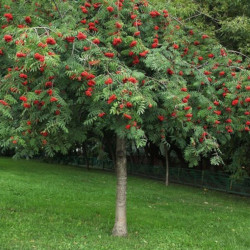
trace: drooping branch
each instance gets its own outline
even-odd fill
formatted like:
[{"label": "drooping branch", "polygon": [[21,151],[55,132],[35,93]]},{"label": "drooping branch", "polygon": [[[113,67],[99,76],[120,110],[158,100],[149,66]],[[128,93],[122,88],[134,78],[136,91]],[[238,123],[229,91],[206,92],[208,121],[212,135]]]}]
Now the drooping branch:
[{"label": "drooping branch", "polygon": [[240,52],[232,50],[228,50],[228,52],[229,52],[242,55],[244,57],[250,59],[250,57],[249,57],[246,55]]}]

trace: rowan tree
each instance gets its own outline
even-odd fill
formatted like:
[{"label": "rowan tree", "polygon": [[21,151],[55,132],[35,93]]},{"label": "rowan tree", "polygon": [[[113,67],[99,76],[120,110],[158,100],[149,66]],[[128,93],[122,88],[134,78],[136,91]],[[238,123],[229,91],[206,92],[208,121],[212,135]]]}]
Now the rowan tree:
[{"label": "rowan tree", "polygon": [[156,10],[146,1],[133,0],[129,1],[120,0],[114,1],[20,1],[7,1],[0,9],[2,26],[0,46],[1,79],[0,86],[0,142],[2,147],[15,149],[18,156],[33,156],[43,151],[51,157],[56,152],[66,153],[76,143],[83,143],[89,131],[101,135],[107,130],[116,134],[116,151],[117,187],[116,216],[113,234],[119,236],[127,236],[126,211],[126,142],[135,141],[138,147],[143,146],[148,139],[165,143],[165,133],[171,134],[174,139],[189,138],[188,144],[185,148],[185,156],[192,166],[198,163],[200,155],[212,154],[211,162],[218,165],[221,161],[218,141],[229,141],[231,134],[249,133],[247,115],[249,115],[249,82],[247,63],[242,61],[237,55],[229,55],[222,46],[205,34],[181,26],[179,20],[169,14],[167,10]]}]

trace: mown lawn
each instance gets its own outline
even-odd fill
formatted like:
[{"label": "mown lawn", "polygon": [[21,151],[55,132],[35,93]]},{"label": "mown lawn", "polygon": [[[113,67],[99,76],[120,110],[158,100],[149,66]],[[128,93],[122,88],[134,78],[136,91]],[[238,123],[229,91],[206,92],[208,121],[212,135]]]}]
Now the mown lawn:
[{"label": "mown lawn", "polygon": [[46,164],[33,161],[17,161],[6,158],[0,158],[0,249],[25,249],[80,249],[99,250],[103,249],[114,250],[125,249],[158,250],[199,249],[224,250],[250,249],[250,199],[212,191],[205,191],[201,189],[172,184],[167,188],[160,182],[133,177],[129,177],[128,184],[128,226],[129,234],[127,238],[115,238],[110,235],[114,221],[115,195],[116,178],[112,173],[81,169],[77,167]]}]

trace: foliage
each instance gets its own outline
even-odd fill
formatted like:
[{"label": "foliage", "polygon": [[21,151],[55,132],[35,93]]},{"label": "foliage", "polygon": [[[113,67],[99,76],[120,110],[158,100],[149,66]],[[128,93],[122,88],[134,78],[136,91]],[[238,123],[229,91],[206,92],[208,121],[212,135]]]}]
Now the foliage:
[{"label": "foliage", "polygon": [[179,17],[180,17],[182,22],[188,25],[197,27],[200,29],[205,30],[210,35],[214,36],[225,46],[229,49],[238,51],[249,56],[250,54],[249,46],[250,42],[250,36],[249,32],[250,26],[250,2],[247,0],[237,0],[233,1],[227,0],[171,0],[160,0],[162,1],[150,0],[152,2],[166,6],[174,12],[171,13]]},{"label": "foliage", "polygon": [[157,11],[145,1],[106,1],[102,3],[95,1],[86,1],[82,3],[75,1],[62,1],[59,6],[56,1],[41,1],[33,2],[21,1],[13,2],[9,0],[0,9],[1,19],[4,24],[1,34],[1,54],[0,59],[3,77],[0,83],[0,110],[2,118],[0,124],[0,142],[3,147],[16,149],[17,155],[33,156],[42,150],[51,157],[57,152],[67,153],[70,147],[82,143],[92,133],[102,136],[107,129],[120,136],[136,142],[137,147],[143,146],[148,139],[158,143],[167,143],[166,136],[170,135],[171,139],[179,142],[191,167],[197,165],[201,156],[210,157],[212,164],[221,164],[219,145],[228,143],[232,134],[238,135],[244,133],[249,137],[249,89],[248,62],[238,55],[231,54],[215,40],[207,35],[194,29],[190,30],[165,9]]}]

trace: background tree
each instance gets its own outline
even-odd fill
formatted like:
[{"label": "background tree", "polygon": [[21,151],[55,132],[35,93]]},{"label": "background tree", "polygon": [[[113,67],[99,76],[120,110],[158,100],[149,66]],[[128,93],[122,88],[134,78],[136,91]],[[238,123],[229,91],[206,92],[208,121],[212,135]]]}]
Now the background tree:
[{"label": "background tree", "polygon": [[226,0],[222,1],[218,0],[170,0],[160,0],[162,1],[151,0],[156,4],[166,6],[171,10],[172,15],[179,17],[182,22],[196,27],[203,30],[206,30],[207,34],[215,37],[222,44],[230,50],[242,53],[249,57],[250,53],[249,47],[250,37],[248,30],[250,29],[249,23],[250,13],[250,4],[248,0],[238,0],[234,1]]}]

